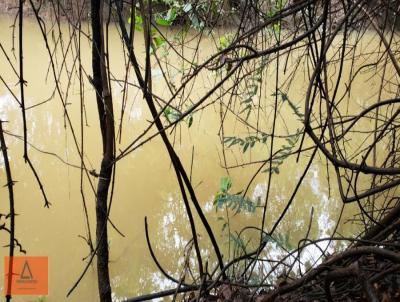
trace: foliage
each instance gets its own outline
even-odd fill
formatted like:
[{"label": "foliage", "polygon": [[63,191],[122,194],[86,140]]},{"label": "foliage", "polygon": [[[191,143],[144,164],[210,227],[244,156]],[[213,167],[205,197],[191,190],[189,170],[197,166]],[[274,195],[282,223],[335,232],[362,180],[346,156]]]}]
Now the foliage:
[{"label": "foliage", "polygon": [[[277,152],[272,160],[274,166],[263,171],[264,172],[270,172],[278,174],[280,173],[279,167],[284,161],[292,152],[298,141],[303,131],[298,128],[294,134],[288,134],[285,139],[287,143],[281,146],[281,149]],[[241,146],[243,153],[252,148],[257,144],[255,143],[267,144],[268,139],[269,135],[265,133],[256,133],[256,134],[247,136],[243,138],[235,136],[225,136],[223,142],[226,146],[228,148],[238,145]],[[287,103],[293,111],[297,118],[302,122],[304,118],[304,114],[300,112],[300,108],[293,103],[286,94],[278,90],[277,94],[274,93],[272,96],[278,95],[283,104]]]},{"label": "foliage", "polygon": [[[153,1],[153,5],[161,6],[154,15],[154,20],[157,25],[167,27],[179,23],[187,24],[197,30],[201,30],[208,26],[213,26],[215,22],[224,12],[223,8],[224,0],[201,1],[165,0],[160,0],[156,1]],[[139,25],[136,29],[140,30],[140,18],[135,17],[135,18]],[[128,21],[130,24],[131,20],[129,17]],[[138,3],[136,7],[140,7]]]},{"label": "foliage", "polygon": [[288,103],[288,104],[293,111],[296,116],[298,117],[299,121],[303,122],[304,120],[304,114],[299,110],[301,110],[300,107],[295,105],[289,98],[287,94],[278,89],[277,93],[272,94],[272,96],[276,96],[277,95],[281,97],[282,103]]},{"label": "foliage", "polygon": [[[152,43],[151,44],[151,48],[150,50],[152,54],[158,49],[166,44],[166,41],[164,37],[159,34],[158,33],[156,29],[152,26],[151,25],[150,34]],[[170,26],[175,18],[176,18],[176,14],[172,13],[174,12],[170,12],[165,15],[166,16],[159,15],[156,17],[156,21],[158,25],[165,26]],[[136,8],[134,17],[135,19],[135,29],[139,31],[143,31],[143,21],[144,23],[143,17],[139,14],[137,9]],[[131,23],[132,21],[131,17],[128,18],[128,23]]]},{"label": "foliage", "polygon": [[219,37],[219,45],[217,47],[219,51],[221,51],[227,48],[232,43],[234,36],[232,33],[228,33]]},{"label": "foliage", "polygon": [[254,71],[250,76],[246,86],[246,90],[242,94],[242,101],[239,103],[243,106],[239,113],[240,114],[246,113],[245,120],[248,120],[252,111],[257,105],[256,97],[260,90],[260,87],[262,82],[263,72],[266,66],[266,58],[261,58],[260,65],[256,67]]},{"label": "foliage", "polygon": [[249,148],[253,148],[257,142],[261,143],[266,144],[268,138],[268,134],[255,134],[257,135],[252,135],[242,138],[234,136],[228,136],[224,137],[224,143],[228,148],[233,146],[236,145],[243,147],[243,149],[242,150],[244,154]]},{"label": "foliage", "polygon": [[225,206],[233,211],[235,215],[243,211],[251,213],[255,212],[257,204],[250,199],[241,195],[242,191],[235,194],[232,194],[229,192],[232,186],[232,180],[228,177],[222,177],[220,183],[220,190],[216,195],[214,201],[214,205],[216,208],[216,210],[223,208]]},{"label": "foliage", "polygon": [[277,152],[276,156],[272,160],[272,164],[271,169],[269,168],[261,172],[269,172],[278,174],[280,173],[279,166],[281,166],[286,158],[293,152],[293,150],[297,143],[300,137],[302,132],[298,129],[297,129],[296,133],[288,136],[285,140],[286,140],[287,144],[282,145],[280,150]]},{"label": "foliage", "polygon": [[[173,123],[181,119],[182,118],[182,114],[178,111],[170,106],[168,106],[164,109],[163,114],[164,116],[169,123]],[[191,114],[184,119],[188,125],[189,129],[192,126],[193,122],[193,115]]]},{"label": "foliage", "polygon": [[163,113],[168,122],[172,123],[175,122],[181,118],[181,114],[176,110],[169,106],[167,106],[164,111]]}]

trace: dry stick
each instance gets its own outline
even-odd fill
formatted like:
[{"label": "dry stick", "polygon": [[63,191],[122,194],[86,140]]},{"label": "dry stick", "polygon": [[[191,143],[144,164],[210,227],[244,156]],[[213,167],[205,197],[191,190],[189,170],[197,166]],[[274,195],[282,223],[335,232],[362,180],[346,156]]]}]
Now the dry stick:
[{"label": "dry stick", "polygon": [[172,289],[159,292],[152,294],[145,295],[125,300],[124,302],[138,302],[151,300],[155,299],[169,296],[173,295],[177,293],[182,293],[194,291],[199,289],[201,285],[193,285],[189,286],[182,286]]},{"label": "dry stick", "polygon": [[19,5],[19,79],[21,99],[21,107],[23,122],[23,133],[24,141],[23,139],[24,148],[23,157],[26,163],[28,163],[38,183],[40,190],[42,193],[45,202],[44,206],[49,208],[50,204],[47,198],[43,186],[39,177],[28,155],[27,144],[27,130],[25,106],[24,87],[25,83],[23,72],[24,72],[23,63],[23,6],[24,0],[20,0]]},{"label": "dry stick", "polygon": [[42,192],[42,196],[43,196],[45,202],[44,207],[45,207],[49,208],[51,204],[48,200],[47,196],[44,189],[43,185],[38,174],[31,161],[29,157],[26,157],[26,161],[27,161],[36,179],[39,186],[40,191]]},{"label": "dry stick", "polygon": [[[272,129],[270,151],[269,155],[271,159],[273,157],[273,153],[275,137],[275,133],[277,114],[278,107],[279,83],[279,67],[280,61],[279,50],[277,53],[277,62],[275,78],[275,86],[274,109],[273,122]],[[272,179],[272,166],[273,162],[272,159],[269,163],[268,185],[264,203],[262,218],[260,238],[260,244],[262,244],[263,238],[263,233],[265,224],[266,214],[271,185]],[[277,42],[278,48],[280,44],[280,32],[279,34],[279,38]],[[279,26],[281,25],[281,21],[278,22]],[[253,268],[254,270],[254,265]]]},{"label": "dry stick", "polygon": [[[391,39],[389,43],[379,29],[373,17],[369,12],[362,7],[362,9],[367,16],[371,22],[376,32],[377,32],[386,48],[388,55],[385,59],[385,63],[381,83],[381,88],[379,92],[378,100],[378,104],[379,104],[383,81],[386,69],[386,65],[387,57],[389,56],[399,76],[400,74],[400,68],[390,48],[392,40],[393,35],[391,35]],[[374,138],[373,143],[363,158],[361,165],[364,165],[369,154],[371,152],[371,148],[373,148],[372,153],[373,151],[373,163],[375,167],[376,161],[376,145],[379,140],[379,138],[376,133],[377,131],[378,111],[379,107],[376,108],[375,123],[375,127]],[[358,197],[356,188],[359,175],[359,170],[356,173],[354,193],[359,206],[363,213],[371,220],[376,223],[373,218],[368,215],[368,214],[361,205]],[[383,135],[385,130],[393,119],[392,117],[382,131],[380,135],[381,136]],[[369,196],[373,194],[369,194],[365,196]],[[373,185],[375,181],[375,177],[373,183]],[[382,191],[386,189],[384,187]]]},{"label": "dry stick", "polygon": [[[195,223],[189,203],[182,180],[182,172],[180,172],[177,164],[178,158],[171,145],[165,133],[163,133],[162,138],[170,156],[175,170],[179,185],[185,205],[190,225],[195,249],[198,262],[200,278],[204,273],[202,260]],[[151,75],[150,54],[151,26],[150,22],[152,15],[152,9],[150,1],[148,4],[148,11],[146,15],[144,8],[143,1],[139,0],[142,14],[143,16],[147,16],[147,20],[144,24],[144,30],[146,49],[146,64],[143,91],[146,91],[145,95],[148,95],[148,90],[151,94],[152,88]],[[146,97],[147,102],[154,119],[157,114],[152,98],[150,99]],[[156,125],[158,129],[162,129],[163,127],[160,119],[156,119]]]},{"label": "dry stick", "polygon": [[259,300],[259,302],[272,302],[278,296],[292,291],[300,287],[304,284],[312,280],[317,276],[330,267],[335,263],[350,257],[356,257],[361,255],[370,254],[375,254],[382,257],[390,260],[393,262],[400,263],[400,257],[397,253],[387,250],[382,249],[377,247],[369,247],[363,246],[344,251],[344,252],[333,256],[326,261],[321,265],[312,270],[301,278],[287,285],[280,287],[268,294],[263,296]]},{"label": "dry stick", "polygon": [[[333,237],[329,237],[327,238],[322,238],[315,240],[309,240],[308,239],[309,243],[305,243],[301,248],[302,249],[312,245],[314,245],[320,242],[327,241],[331,241],[333,240],[338,241],[342,241],[344,240],[354,242],[358,242],[373,245],[379,244],[385,246],[394,246],[390,243],[372,241],[368,240],[363,240],[352,238],[347,238],[343,237],[339,238]],[[246,260],[251,257],[258,254],[258,250],[256,250],[251,252],[234,259],[225,265],[224,270],[227,270],[231,266],[243,260]],[[291,251],[279,261],[279,263],[275,265],[269,273],[264,278],[265,281],[273,271],[284,261],[288,258],[293,256],[294,254],[298,253],[298,249],[296,249]],[[218,283],[221,276],[221,272],[213,281],[210,285],[207,290],[210,290],[215,287]],[[301,244],[303,240],[298,243]],[[341,255],[343,254],[338,254]]]},{"label": "dry stick", "polygon": [[[321,142],[317,137],[313,131],[309,122],[313,100],[310,107],[310,99],[312,87],[312,84],[317,77],[320,72],[322,62],[319,63],[314,71],[307,92],[305,106],[305,119],[306,133],[311,137],[314,142],[318,147],[331,162],[336,166],[366,173],[373,173],[381,175],[393,175],[400,174],[400,168],[379,168],[371,166],[366,165],[362,165],[350,162],[336,158],[331,153]],[[333,41],[333,39],[337,33],[340,26],[339,26],[332,36],[332,37],[327,43],[323,51],[325,54],[328,50],[330,45]],[[353,8],[348,11],[346,15],[343,19],[341,23],[349,16],[361,1],[357,1],[353,7]],[[398,184],[398,182],[393,182],[385,185],[381,190],[386,189],[389,187],[392,187]],[[372,193],[368,195],[362,196],[365,197],[371,195]]]},{"label": "dry stick", "polygon": [[2,51],[13,71],[18,78],[19,76],[19,75],[15,68],[6,52],[3,47],[1,43],[0,44],[0,48]]},{"label": "dry stick", "polygon": [[[345,59],[345,52],[347,39],[348,25],[348,19],[344,23],[344,29],[342,47],[341,55],[339,65],[339,70],[338,75],[336,80],[336,84],[333,90],[333,95],[330,101],[329,93],[328,80],[327,68],[328,64],[326,60],[326,55],[323,59],[324,62],[323,69],[325,81],[323,82],[319,75],[318,80],[320,81],[321,89],[325,89],[325,93],[326,107],[328,123],[329,143],[331,144],[332,154],[336,157],[335,143],[337,142],[337,137],[334,126],[334,121],[332,115],[332,110],[334,106],[334,102],[339,88],[340,80],[342,77],[343,67]],[[335,170],[337,174],[338,178],[339,186],[339,191],[342,193],[341,181],[338,167],[335,166]],[[335,233],[339,223],[341,216],[343,212],[344,206],[342,206],[342,211],[340,212],[339,219],[335,227],[333,234]],[[328,248],[331,242],[329,242],[326,247],[317,261],[324,255]],[[329,178],[329,174],[327,169],[328,181],[328,185],[330,189]],[[328,170],[328,160],[326,160],[326,165]],[[325,28],[324,26],[324,37],[325,35]],[[323,47],[321,47],[321,51],[323,51]],[[339,148],[338,147],[339,153],[341,153]],[[344,11],[346,9],[343,7]]]},{"label": "dry stick", "polygon": [[[81,50],[81,22],[79,22],[77,48],[77,53],[79,64],[79,79],[80,101],[80,112],[81,148],[81,154],[84,154],[84,130],[83,123],[84,101],[84,86],[82,74]],[[84,187],[83,171],[84,169],[84,160],[82,156],[81,158],[80,184],[80,188],[86,223],[88,240],[91,254],[93,251],[93,241],[92,241],[90,225],[89,218],[84,191],[83,187]],[[83,10],[83,5],[82,7],[81,13]]]},{"label": "dry stick", "polygon": [[[150,241],[149,234],[147,219],[147,216],[145,216],[145,229],[146,241],[152,258],[158,268],[163,275],[170,280],[178,284],[182,283],[167,273],[159,262],[154,252]],[[184,286],[188,286],[187,284],[183,284]]]},{"label": "dry stick", "polygon": [[[287,204],[277,220],[268,235],[272,235],[279,224],[283,218],[286,214],[294,199],[300,186],[310,167],[316,154],[317,148],[314,148],[311,156],[302,175],[299,180]],[[328,2],[325,3],[324,13],[321,17],[316,24],[321,25],[319,24],[324,24],[324,28],[325,27],[328,8]],[[260,244],[258,249],[256,258],[257,258],[267,243],[261,239],[263,239],[261,232],[261,237]],[[308,30],[309,33],[313,34],[317,28],[315,24],[310,31]],[[263,215],[263,223],[264,225],[266,206],[265,204]],[[321,48],[324,49],[324,38]],[[271,148],[271,152],[270,157],[272,157],[272,145]],[[244,270],[246,271],[251,266],[249,266]],[[278,85],[278,78],[276,81],[276,85]],[[322,62],[321,57],[318,62]],[[267,192],[266,202],[268,197],[268,193]],[[310,37],[308,35],[303,37]],[[272,136],[274,133],[274,128],[273,130]],[[270,168],[272,164],[272,160],[270,166]],[[263,230],[263,225],[261,229]],[[278,47],[279,50],[279,44]],[[325,30],[324,33],[325,35]]]},{"label": "dry stick", "polygon": [[[299,241],[298,246],[298,254],[297,258],[293,263],[293,264],[290,269],[291,270],[292,270],[296,262],[297,260],[299,264],[299,269],[300,275],[302,275],[301,268],[301,255],[303,248]],[[308,240],[309,235],[311,230],[313,219],[314,211],[314,207],[311,208],[310,218],[307,231],[305,236],[305,240]],[[303,245],[304,247],[304,244]]]},{"label": "dry stick", "polygon": [[[372,152],[373,148],[378,142],[382,137],[389,126],[390,125],[394,122],[396,117],[400,114],[400,109],[398,109],[394,114],[388,121],[379,134],[374,136],[374,140],[367,151],[365,155],[363,155],[361,166],[365,164],[368,157],[371,152]],[[356,171],[355,181],[353,190],[358,204],[361,210],[370,220],[376,224],[379,224],[379,222],[375,221],[372,216],[370,216],[362,206],[360,202],[360,199],[357,192],[358,176],[359,178],[360,172]],[[375,193],[377,193],[383,191],[384,189],[380,190],[382,191],[375,191]],[[374,189],[377,188],[381,188],[375,186]]]},{"label": "dry stick", "polygon": [[[399,217],[400,213],[400,205],[397,205],[396,207],[391,210],[386,215],[383,219],[381,219],[379,224],[377,224],[372,227],[366,232],[362,238],[365,240],[379,240],[381,236],[379,235],[383,232],[388,228],[391,228],[392,224],[393,225],[399,224],[395,222],[398,217]],[[356,242],[355,246],[359,246],[361,244],[357,243]]]},{"label": "dry stick", "polygon": [[[121,8],[121,4],[117,1],[117,10],[119,19],[119,23],[124,41],[129,53],[129,58],[135,71],[138,81],[157,127],[169,154],[174,167],[185,204],[187,203],[187,199],[185,189],[183,186],[182,179],[188,190],[193,203],[208,234],[217,256],[219,265],[222,270],[223,267],[223,260],[219,248],[212,230],[203,213],[189,179],[179,158],[171,145],[165,132],[158,113],[154,105],[152,96],[146,88],[147,85],[144,80],[141,74],[137,60],[132,48],[129,44],[128,36],[126,30],[122,17]],[[190,207],[187,207],[188,211],[188,215],[190,215]],[[198,234],[194,234],[194,240],[197,235]]]},{"label": "dry stick", "polygon": [[27,145],[27,130],[26,119],[25,108],[24,87],[25,83],[23,73],[24,69],[23,68],[23,8],[24,0],[19,0],[19,79],[21,99],[21,106],[23,122],[23,128],[24,144],[23,142],[24,147],[23,156],[26,164],[28,156]]},{"label": "dry stick", "polygon": [[21,102],[20,101],[17,97],[13,92],[6,82],[5,81],[1,75],[0,74],[0,79],[3,83],[4,85],[13,97],[16,102],[21,106]]},{"label": "dry stick", "polygon": [[[237,63],[221,81],[210,89],[198,102],[180,116],[180,118],[161,129],[156,133],[132,148],[132,146],[136,143],[148,132],[155,122],[152,122],[140,136],[134,141],[127,146],[119,155],[116,159],[117,161],[126,156],[144,144],[168,129],[175,126],[178,123],[193,112],[204,102],[218,89],[241,67],[244,62],[263,56],[288,48],[298,43],[310,34],[310,32],[315,31],[322,22],[321,18],[313,28],[293,40],[278,47],[273,47],[258,53],[241,58]],[[195,70],[170,99],[164,107],[155,117],[159,118],[166,108],[186,86],[189,82],[192,79],[216,57],[216,55],[206,61]],[[125,34],[122,36],[126,44],[128,39],[125,28]],[[133,53],[132,49],[129,48],[128,51]],[[133,57],[136,62],[136,58],[133,55]],[[122,17],[118,18],[122,20]],[[124,33],[123,28],[122,31]]]},{"label": "dry stick", "polygon": [[7,184],[9,195],[9,205],[10,213],[9,211],[10,223],[10,227],[9,234],[10,232],[9,247],[8,272],[8,276],[6,292],[6,300],[7,302],[11,301],[12,296],[11,295],[12,286],[13,282],[13,260],[14,252],[15,230],[15,220],[14,197],[13,188],[14,182],[12,179],[11,170],[8,156],[7,151],[7,147],[5,142],[3,130],[2,125],[3,121],[0,120],[0,138],[1,148],[5,166],[7,180]]},{"label": "dry stick", "polygon": [[[271,236],[274,232],[286,214],[293,202],[295,197],[296,196],[301,184],[309,169],[310,168],[315,156],[318,149],[319,148],[315,147],[314,146],[313,151],[307,164],[303,172],[303,173],[297,183],[295,188],[292,193],[290,198],[289,199],[287,204],[274,224],[271,230],[268,234]],[[259,246],[255,252],[257,256],[255,257],[257,258],[266,245],[266,241],[262,241]],[[249,266],[245,269],[244,273],[245,273],[250,266]],[[324,129],[321,135],[322,136],[324,131]]]},{"label": "dry stick", "polygon": [[[277,115],[278,105],[279,79],[279,75],[280,53],[278,49],[277,54],[277,62],[275,78],[275,89],[274,108],[273,123],[272,128],[271,139],[271,143],[269,155],[271,159],[273,156],[273,152],[275,137],[275,131]],[[273,172],[272,171],[272,166],[273,162],[272,159],[269,163],[268,185],[263,208],[262,220],[261,224],[260,241],[259,245],[265,247],[264,238],[264,228],[268,203],[269,198]],[[257,261],[254,261],[250,270],[249,277],[250,278],[255,267]],[[279,49],[280,43],[280,32],[277,41],[277,45]],[[279,27],[281,24],[281,20],[279,20]],[[259,249],[260,253],[262,249]],[[248,267],[247,267],[245,271],[246,272]],[[259,256],[258,254],[256,258]]]},{"label": "dry stick", "polygon": [[190,269],[189,266],[190,266],[189,262],[190,258],[190,252],[192,245],[188,246],[185,257],[184,268],[181,274],[181,276],[176,290],[173,296],[172,302],[175,302],[178,294],[178,291],[181,287],[182,286],[187,274]]},{"label": "dry stick", "polygon": [[399,77],[400,75],[400,66],[397,59],[393,53],[390,47],[390,45],[386,39],[384,35],[379,29],[379,27],[375,19],[371,14],[363,5],[365,3],[358,2],[357,4],[365,14],[369,20],[370,20],[371,24],[379,36],[381,40],[386,48],[386,50],[398,75]]},{"label": "dry stick", "polygon": [[[381,98],[382,92],[384,88],[384,83],[386,72],[388,57],[388,55],[385,56],[384,67],[382,73],[380,87],[377,102],[378,104],[381,100]],[[374,141],[376,140],[376,136],[378,131],[378,122],[379,112],[379,108],[378,106],[375,110],[374,132]],[[377,150],[376,145],[374,145],[373,150],[373,165],[376,166],[377,160]],[[375,203],[375,196],[372,196],[372,205],[370,205],[371,209],[374,209]],[[376,184],[376,179],[374,176],[371,183],[371,187],[374,187]],[[373,213],[371,215],[373,218]]]},{"label": "dry stick", "polygon": [[[76,169],[80,169],[80,166],[75,164],[70,163],[63,159],[62,157],[55,153],[42,150],[43,149],[40,149],[28,141],[27,143],[30,147],[39,152],[44,154],[52,156],[58,159],[59,161],[68,166]],[[7,130],[4,130],[4,133],[17,139],[23,141],[23,137],[19,135],[13,133]]]},{"label": "dry stick", "polygon": [[332,295],[330,290],[330,286],[333,281],[338,280],[345,278],[357,276],[359,276],[359,267],[357,262],[356,262],[349,266],[350,267],[339,268],[331,272],[329,272],[325,278],[325,284],[324,288],[327,298],[328,302],[333,302]]}]

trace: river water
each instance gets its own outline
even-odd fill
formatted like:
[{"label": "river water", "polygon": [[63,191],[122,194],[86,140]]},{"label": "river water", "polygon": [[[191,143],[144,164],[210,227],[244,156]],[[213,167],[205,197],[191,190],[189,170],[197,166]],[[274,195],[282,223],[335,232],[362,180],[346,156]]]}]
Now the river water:
[{"label": "river water", "polygon": [[[89,251],[87,244],[81,237],[87,235],[80,185],[80,162],[71,132],[58,96],[50,98],[55,90],[51,70],[47,75],[49,60],[40,32],[34,21],[27,20],[24,29],[24,65],[27,84],[25,94],[27,107],[50,100],[27,111],[29,154],[43,183],[52,207],[46,208],[29,166],[23,162],[23,143],[17,136],[22,134],[22,119],[19,106],[4,86],[0,84],[0,118],[9,122],[4,126],[12,135],[6,135],[13,178],[18,182],[14,185],[16,205],[16,236],[30,256],[49,256],[49,294],[43,301],[66,301],[66,294],[84,269]],[[151,241],[158,259],[177,278],[182,268],[185,247],[190,237],[190,231],[176,179],[166,151],[160,139],[156,138],[118,162],[114,195],[110,218],[124,236],[109,228],[110,257],[110,271],[115,302],[124,298],[168,288],[172,285],[161,275],[150,257],[145,238],[144,217],[148,217]],[[218,217],[225,215],[223,210],[216,212],[212,201],[218,191],[221,177],[228,176],[223,166],[221,141],[218,135],[220,128],[220,106],[218,102],[194,115],[191,128],[184,122],[171,137],[186,169],[190,171],[193,153],[192,182],[205,213],[227,258],[228,241],[227,233]],[[306,235],[312,207],[314,212],[310,235],[313,239],[331,235],[342,206],[334,179],[329,190],[327,173],[333,174],[322,158],[317,156],[304,180],[292,207],[277,230],[288,246],[296,246],[298,240]],[[267,229],[271,227],[284,207],[306,164],[308,157],[304,156],[297,164],[294,158],[289,158],[280,168],[280,173],[273,175],[266,225]],[[101,157],[101,144],[96,103],[92,89],[86,80],[84,95],[86,113],[84,131],[85,162],[89,169],[98,169]],[[146,128],[150,117],[146,104],[136,89],[130,87],[123,125],[122,139],[116,149],[122,149]],[[97,301],[96,270],[92,265],[78,287],[69,297],[68,301]],[[245,153],[238,147],[226,148],[228,166],[264,159],[269,152],[269,144],[253,148]],[[68,94],[67,107],[77,138],[80,143],[80,107],[79,84],[74,73]],[[110,32],[110,62],[113,75],[116,79],[124,79],[124,60],[120,40],[116,31],[113,27]],[[354,85],[352,93],[354,97],[349,108],[360,110],[379,83],[370,83],[366,74]],[[303,127],[288,105],[283,104],[276,131],[281,134],[292,133]],[[243,190],[259,165],[248,165],[229,170],[233,184],[232,193]],[[18,66],[17,61],[12,55],[12,19],[1,17],[0,22],[0,42],[9,54],[14,65]],[[261,210],[254,214],[242,213],[230,216],[231,232],[237,231],[246,225],[260,226]],[[263,203],[267,185],[267,173],[260,173],[250,187],[248,196]],[[211,72],[201,74],[192,90],[191,97],[195,102],[212,84],[216,75]],[[1,75],[15,94],[19,95],[18,79],[1,53],[0,66]],[[224,125],[225,136],[247,136],[250,130],[229,114]],[[288,95],[301,109],[306,87],[304,77],[299,76],[294,79]],[[91,229],[94,237],[94,196],[86,177],[83,188],[88,209]],[[82,44],[82,63],[86,73],[91,75],[90,44],[85,40]],[[120,117],[122,89],[118,82],[113,81],[112,85],[117,121]],[[162,84],[160,70],[155,66],[153,76],[155,93],[167,97],[166,85]],[[215,50],[211,37],[205,36],[201,42],[199,62]],[[6,186],[0,189],[0,213],[8,212],[8,195]],[[202,228],[199,228],[203,255],[214,257]],[[354,233],[356,227],[346,223],[338,229],[344,236]],[[272,105],[261,114],[260,122],[269,124]],[[8,244],[8,233],[0,232],[1,246]],[[353,205],[346,206],[344,219],[356,211]],[[15,301],[40,301],[35,297],[15,297]],[[64,94],[68,88],[65,75],[61,84]],[[6,183],[4,168],[0,172],[0,183]],[[178,62],[177,55],[169,53],[169,60]],[[1,248],[0,257],[7,255],[8,249]],[[279,256],[279,250],[271,248],[271,255]],[[144,45],[138,33],[135,44]],[[64,37],[68,37],[68,27],[63,25]],[[310,250],[306,256],[312,259],[314,250]],[[345,64],[345,74],[349,72],[350,64]],[[67,68],[71,69],[73,62],[67,60]],[[56,64],[61,67],[62,60],[58,57]],[[138,48],[139,57],[145,56]],[[134,82],[133,73],[128,79]]]}]

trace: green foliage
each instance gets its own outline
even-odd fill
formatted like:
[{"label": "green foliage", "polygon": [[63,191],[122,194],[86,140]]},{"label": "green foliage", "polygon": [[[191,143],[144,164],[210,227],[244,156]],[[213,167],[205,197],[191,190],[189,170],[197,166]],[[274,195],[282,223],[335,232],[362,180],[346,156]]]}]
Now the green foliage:
[{"label": "green foliage", "polygon": [[[150,32],[151,39],[152,41],[151,46],[151,50],[150,50],[152,54],[159,48],[166,44],[166,40],[162,36],[158,34],[155,28],[151,27]],[[159,14],[157,14],[156,19],[155,18],[157,24],[163,26],[170,26],[175,19],[176,17],[176,13],[174,13],[171,8],[171,10],[164,16]],[[139,14],[137,9],[136,8],[134,17],[135,19],[135,29],[139,31],[143,31],[143,17]],[[131,23],[132,21],[131,17],[128,18],[128,23]]]},{"label": "green foliage", "polygon": [[164,111],[163,113],[168,122],[172,123],[178,121],[176,120],[180,119],[181,115],[178,111],[173,108],[169,106],[167,106]]},{"label": "green foliage", "polygon": [[[143,30],[143,19],[141,15],[139,14],[138,13],[136,9],[135,11],[135,17],[134,15],[135,20],[134,25],[135,25],[135,29],[141,31]],[[128,23],[131,24],[132,20],[130,16],[128,19]]]},{"label": "green foliage", "polygon": [[[283,9],[287,2],[287,0],[277,0],[272,6],[266,13],[265,15],[265,19],[267,20],[273,17]],[[282,28],[282,19],[278,21],[273,23],[271,29],[270,29],[277,42],[280,40],[280,36]]]},{"label": "green foliage", "polygon": [[243,138],[232,136],[230,136],[224,137],[224,143],[228,148],[238,144],[240,146],[244,149],[242,149],[243,153],[244,153],[248,150],[254,147],[257,142],[265,144],[267,142],[268,136],[267,134],[256,134],[258,135],[253,135]]},{"label": "green foliage", "polygon": [[221,51],[225,49],[229,46],[230,46],[233,40],[234,36],[232,33],[228,33],[219,37],[219,45],[217,47],[219,51]]},{"label": "green foliage", "polygon": [[262,58],[260,63],[251,74],[246,83],[246,88],[245,92],[241,94],[242,101],[240,103],[242,108],[239,114],[246,113],[245,120],[247,121],[253,109],[256,105],[255,98],[259,91],[262,81],[263,70],[265,69],[267,61],[266,58]]},{"label": "green foliage", "polygon": [[183,21],[196,30],[202,30],[207,26],[212,24],[223,11],[222,10],[224,0],[201,1],[191,0],[187,1],[179,0],[158,0],[157,2],[162,6],[167,7],[165,11],[155,14],[155,22],[161,26],[171,26],[178,20]]},{"label": "green foliage", "polygon": [[298,128],[296,132],[297,133],[290,135],[285,139],[287,143],[281,146],[281,148],[277,153],[275,157],[272,161],[272,164],[271,169],[269,168],[261,172],[265,172],[279,174],[280,170],[279,171],[279,166],[283,164],[284,160],[293,152],[293,150],[297,143],[302,133]]},{"label": "green foliage", "polygon": [[229,191],[230,191],[232,184],[232,180],[228,177],[222,177],[220,183],[220,190],[216,195],[214,201],[214,206],[216,207],[216,211],[221,208],[226,207],[232,210],[235,215],[243,211],[251,213],[255,212],[257,204],[248,198],[241,195],[241,192],[232,195]]},{"label": "green foliage", "polygon": [[151,45],[152,50],[151,48],[152,53],[154,53],[154,51],[163,46],[166,42],[166,41],[162,36],[158,35],[153,35],[152,39],[153,43],[152,47]]},{"label": "green foliage", "polygon": [[256,204],[251,200],[238,194],[224,194],[223,196],[219,195],[214,201],[214,205],[215,205],[217,210],[222,208],[226,206],[232,210],[233,212],[234,210],[235,215],[241,212],[242,211],[250,212],[255,212],[256,208]]},{"label": "green foliage", "polygon": [[[163,114],[164,116],[169,123],[173,123],[181,119],[182,118],[182,114],[178,111],[170,106],[168,106],[164,109]],[[191,114],[184,119],[181,120],[184,120],[187,124],[189,129],[192,126],[193,122],[193,115]]]},{"label": "green foliage", "polygon": [[[233,211],[235,216],[236,215],[243,211],[250,213],[255,212],[256,208],[259,204],[259,200],[257,204],[251,200],[241,195],[241,192],[235,194],[231,194],[230,191],[232,187],[232,180],[228,177],[222,177],[220,180],[219,192],[216,195],[214,201],[214,205],[217,211],[222,208],[229,209]],[[231,233],[230,228],[230,221],[229,217],[230,215],[228,211],[225,212],[226,217],[220,216],[216,219],[222,222],[222,227],[221,232],[227,231],[228,236],[228,240],[232,245],[233,251],[246,252],[246,246],[248,245],[249,241],[245,243],[242,238],[239,237],[238,234]]]},{"label": "green foliage", "polygon": [[188,127],[190,128],[192,126],[193,122],[193,117],[191,114],[188,119]]},{"label": "green foliage", "polygon": [[158,13],[155,18],[156,23],[161,26],[171,26],[176,19],[178,15],[177,14],[177,8],[174,6],[168,10],[166,14]]},{"label": "green foliage", "polygon": [[230,178],[228,177],[222,177],[220,181],[220,192],[225,193],[227,193],[229,191],[232,186],[232,182]]},{"label": "green foliage", "polygon": [[[276,153],[272,162],[272,167],[262,171],[263,172],[273,173],[278,174],[280,173],[279,167],[289,155],[293,153],[295,147],[302,133],[301,129],[297,129],[296,133],[288,135],[285,139],[286,144],[282,145],[280,150]],[[269,135],[257,133],[256,135],[251,135],[243,138],[234,136],[226,136],[223,141],[224,145],[228,148],[232,147],[236,145],[241,147],[243,153],[252,148],[258,143],[266,144],[268,140]],[[300,108],[293,103],[284,92],[278,91],[278,95],[282,103],[287,103],[301,122],[304,118],[304,113],[301,113]],[[274,93],[273,96],[277,96]]]},{"label": "green foliage", "polygon": [[303,122],[304,118],[304,114],[300,112],[301,108],[300,107],[295,105],[289,98],[288,95],[280,90],[278,90],[278,92],[271,95],[273,96],[279,95],[283,103],[288,103],[288,104],[291,108],[296,116],[298,117],[299,121]]}]

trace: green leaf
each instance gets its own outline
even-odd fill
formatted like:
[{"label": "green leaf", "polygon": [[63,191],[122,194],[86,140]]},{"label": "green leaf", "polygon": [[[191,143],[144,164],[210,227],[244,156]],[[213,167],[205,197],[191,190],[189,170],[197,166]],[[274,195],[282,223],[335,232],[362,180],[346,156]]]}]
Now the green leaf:
[{"label": "green leaf", "polygon": [[166,119],[171,123],[172,123],[178,120],[181,116],[181,114],[177,111],[171,107],[169,106],[167,107],[166,107],[163,113]]},{"label": "green leaf", "polygon": [[225,144],[226,144],[234,139],[234,137],[224,137],[223,141],[224,143]]},{"label": "green leaf", "polygon": [[242,210],[251,213],[255,212],[256,208],[256,204],[251,200],[250,199],[238,194],[232,195],[227,193],[223,193],[221,194],[217,194],[217,195],[214,201],[214,205],[216,206],[216,210],[217,210],[225,206],[229,208],[233,211],[234,211],[235,215],[239,214]]},{"label": "green leaf", "polygon": [[166,19],[162,18],[156,18],[156,20],[155,20],[158,25],[163,26],[169,26],[173,23],[172,22]]},{"label": "green leaf", "polygon": [[[142,31],[143,29],[143,19],[140,15],[136,14],[135,15],[135,29],[139,31]],[[132,20],[130,16],[128,19],[128,23],[131,24]]]},{"label": "green leaf", "polygon": [[222,177],[220,181],[220,192],[227,193],[231,187],[232,186],[232,182],[230,178],[228,177]]},{"label": "green leaf", "polygon": [[250,144],[249,142],[246,142],[243,149],[243,152],[244,154],[247,150]]},{"label": "green leaf", "polygon": [[155,45],[156,49],[158,49],[160,47],[166,42],[164,38],[160,36],[155,36],[153,39],[153,41]]},{"label": "green leaf", "polygon": [[169,9],[167,13],[166,18],[172,25],[172,23],[177,17],[177,11],[175,7],[173,7]]},{"label": "green leaf", "polygon": [[265,145],[266,141],[267,143],[268,135],[265,135],[264,137],[263,135],[262,141]]},{"label": "green leaf", "polygon": [[262,173],[274,173],[279,174],[280,172],[279,168],[277,166],[273,166],[273,167],[263,170]]}]

